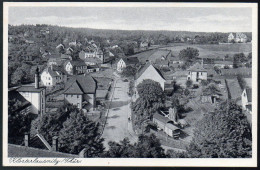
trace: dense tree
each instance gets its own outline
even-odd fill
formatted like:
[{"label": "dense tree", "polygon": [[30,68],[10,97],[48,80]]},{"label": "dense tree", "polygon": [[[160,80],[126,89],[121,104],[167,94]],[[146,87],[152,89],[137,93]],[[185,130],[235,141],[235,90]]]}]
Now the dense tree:
[{"label": "dense tree", "polygon": [[25,114],[27,115],[22,114],[18,111],[17,110],[21,105],[22,103],[16,99],[12,100],[8,100],[8,142],[10,143],[19,144],[19,145],[22,143],[24,136],[25,133],[29,131],[31,122],[34,117],[30,114]]},{"label": "dense tree", "polygon": [[103,140],[100,136],[99,130],[99,126],[84,116],[82,112],[74,111],[72,112],[71,112],[69,117],[63,124],[63,126],[59,133],[60,147],[60,151],[63,152],[74,154],[78,154],[80,152],[84,149],[86,149],[88,153],[88,156],[97,156],[102,153],[104,149],[103,144],[102,145]]},{"label": "dense tree", "polygon": [[231,102],[224,102],[214,113],[210,113],[205,115],[196,125],[194,132],[194,137],[187,151],[190,158],[191,157],[216,158],[229,158],[252,157],[252,136],[250,126],[245,116],[242,111],[241,107]]},{"label": "dense tree", "polygon": [[211,96],[216,95],[221,96],[221,92],[220,89],[215,85],[217,84],[212,83],[210,84],[205,88],[202,90],[202,94],[205,95]]},{"label": "dense tree", "polygon": [[244,53],[237,53],[239,54],[234,54],[233,59],[233,67],[236,68],[240,67],[242,64],[243,63],[247,61],[247,58]]},{"label": "dense tree", "polygon": [[118,143],[114,142],[109,142],[109,150],[103,155],[106,157],[111,157],[118,158],[122,157],[143,158],[165,158],[166,156],[159,140],[154,134],[152,134],[148,136],[146,135],[140,135],[138,139],[138,142],[133,144],[134,145],[130,144],[129,140],[126,138]]},{"label": "dense tree", "polygon": [[124,77],[133,77],[136,73],[136,68],[131,66],[127,66],[127,67],[123,69],[122,74]]},{"label": "dense tree", "polygon": [[191,87],[193,83],[192,80],[187,80],[186,83],[186,87],[190,88]]},{"label": "dense tree", "polygon": [[179,54],[179,58],[185,61],[192,61],[199,56],[199,50],[195,48],[188,47],[185,49],[181,50]]}]

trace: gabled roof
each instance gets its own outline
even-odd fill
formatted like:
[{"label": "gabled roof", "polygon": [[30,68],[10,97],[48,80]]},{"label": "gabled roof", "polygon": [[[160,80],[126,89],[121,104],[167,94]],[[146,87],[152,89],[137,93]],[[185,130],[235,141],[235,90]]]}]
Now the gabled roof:
[{"label": "gabled roof", "polygon": [[160,70],[155,67],[150,63],[148,63],[142,66],[141,67],[137,72],[135,78],[136,79],[138,79],[146,70],[146,69],[150,67],[150,66],[154,68],[159,75],[164,79],[165,79],[165,78],[161,72]]},{"label": "gabled roof", "polygon": [[60,71],[55,71],[53,70],[49,67],[48,67],[45,69],[43,70],[47,72],[52,76],[50,77],[57,77],[61,75],[63,73]]},{"label": "gabled roof", "polygon": [[89,75],[78,75],[70,78],[68,82],[65,84],[65,88],[64,93],[67,94],[94,94],[96,92],[97,84],[93,77],[92,77]]},{"label": "gabled roof", "polygon": [[98,64],[102,63],[101,59],[94,57],[88,57],[84,58],[85,63],[86,62],[90,62]]},{"label": "gabled roof", "polygon": [[246,93],[248,101],[248,102],[252,102],[252,88],[246,88],[245,91],[246,89]]},{"label": "gabled roof", "polygon": [[153,115],[153,119],[155,119],[161,122],[166,125],[169,121],[172,121],[170,119],[162,115],[157,112]]},{"label": "gabled roof", "polygon": [[197,62],[198,63],[196,63],[187,70],[190,71],[207,71],[207,70],[203,68],[202,64],[201,64]]}]

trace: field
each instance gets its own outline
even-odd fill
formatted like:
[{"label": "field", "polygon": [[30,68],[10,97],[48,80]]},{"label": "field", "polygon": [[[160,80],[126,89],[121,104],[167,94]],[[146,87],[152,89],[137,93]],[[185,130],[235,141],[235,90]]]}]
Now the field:
[{"label": "field", "polygon": [[172,50],[172,55],[174,56],[178,56],[178,55],[181,50],[186,48],[189,47],[197,48],[199,51],[199,57],[206,58],[214,58],[218,57],[222,58],[227,54],[230,56],[232,56],[237,53],[245,53],[245,55],[246,55],[251,52],[252,52],[252,44],[249,43],[245,44],[208,44],[204,45],[198,44],[182,44],[178,43],[180,44],[172,44],[172,46],[170,47],[165,47],[162,49],[167,49]]}]

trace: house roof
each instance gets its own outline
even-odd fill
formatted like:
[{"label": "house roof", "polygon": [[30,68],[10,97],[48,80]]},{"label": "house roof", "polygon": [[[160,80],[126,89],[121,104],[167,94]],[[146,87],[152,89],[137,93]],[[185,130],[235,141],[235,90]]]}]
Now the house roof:
[{"label": "house roof", "polygon": [[171,123],[167,123],[165,127],[166,127],[174,131],[179,129],[179,128]]},{"label": "house roof", "polygon": [[31,85],[24,85],[17,89],[18,92],[40,92],[46,88],[44,87],[39,87],[37,90],[34,85],[30,84]]},{"label": "house roof", "polygon": [[65,88],[64,93],[67,94],[94,94],[96,92],[97,84],[93,77],[89,76],[91,75],[79,75],[71,77],[67,83],[65,84]]},{"label": "house roof", "polygon": [[252,68],[248,68],[240,67],[241,68],[226,69],[220,69],[221,71],[221,75],[251,75],[252,73]]},{"label": "house roof", "polygon": [[246,93],[248,101],[248,102],[252,102],[252,88],[246,88],[245,91],[246,89]]},{"label": "house roof", "polygon": [[146,70],[149,66],[152,66],[160,76],[164,79],[165,79],[165,78],[161,72],[160,70],[155,67],[150,63],[148,63],[144,65],[137,71],[135,78],[136,79],[138,79]]},{"label": "house roof", "polygon": [[157,112],[153,115],[153,119],[155,119],[161,122],[166,125],[169,121],[172,121],[170,119],[162,115]]},{"label": "house roof", "polygon": [[148,59],[151,61],[155,62],[157,58],[158,59],[161,59],[163,57],[167,59],[168,57],[171,53],[171,52],[172,51],[163,49],[159,49],[157,50],[153,53],[150,55]]},{"label": "house roof", "polygon": [[68,61],[72,64],[73,68],[75,66],[86,66],[85,62],[82,60],[71,60],[73,61]]},{"label": "house roof", "polygon": [[199,63],[198,62],[196,63],[187,70],[190,71],[207,71],[207,70],[203,68],[203,66]]},{"label": "house roof", "polygon": [[102,62],[99,58],[93,57],[88,57],[84,58],[85,63],[86,62],[89,62],[94,63],[101,64]]},{"label": "house roof", "polygon": [[65,54],[61,54],[61,59],[70,59],[72,57],[69,55]]},{"label": "house roof", "polygon": [[20,108],[16,109],[19,110],[25,108],[26,108],[26,107],[31,105],[31,103],[24,98],[16,89],[11,89],[13,90],[8,91],[8,99],[11,100],[15,99],[19,101],[21,103]]},{"label": "house roof", "polygon": [[65,153],[52,151],[29,147],[21,146],[20,145],[8,144],[8,157],[57,157],[61,158],[65,157],[74,158],[80,157],[77,155],[69,154]]},{"label": "house roof", "polygon": [[139,61],[137,57],[129,57],[127,58],[120,58],[127,64],[125,65],[137,64]]},{"label": "house roof", "polygon": [[242,91],[242,90],[239,84],[237,79],[236,78],[234,79],[226,79],[227,84],[231,99],[236,99],[241,97]]}]

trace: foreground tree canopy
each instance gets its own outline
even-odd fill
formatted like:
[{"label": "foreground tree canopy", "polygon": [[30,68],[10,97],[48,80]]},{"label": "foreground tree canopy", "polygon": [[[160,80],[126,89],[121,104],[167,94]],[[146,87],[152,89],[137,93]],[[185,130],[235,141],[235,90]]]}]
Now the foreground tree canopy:
[{"label": "foreground tree canopy", "polygon": [[241,109],[241,107],[231,102],[224,102],[219,109],[212,113],[205,115],[203,119],[197,123],[196,128],[194,132],[194,137],[192,142],[190,146],[187,151],[189,157],[208,158],[243,158],[252,156],[252,136],[250,126],[246,118]]},{"label": "foreground tree canopy", "polygon": [[157,139],[155,135],[153,134],[152,134],[148,136],[144,135],[139,136],[138,141],[137,143],[131,144],[130,145],[130,141],[126,138],[118,143],[114,142],[109,142],[109,149],[106,153],[105,151],[104,157],[112,157],[116,158],[123,157],[144,158],[162,158],[166,157],[164,151],[164,150],[161,146],[159,139]]}]

